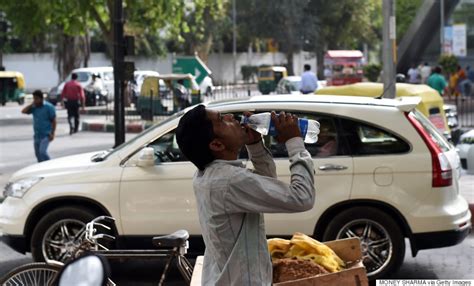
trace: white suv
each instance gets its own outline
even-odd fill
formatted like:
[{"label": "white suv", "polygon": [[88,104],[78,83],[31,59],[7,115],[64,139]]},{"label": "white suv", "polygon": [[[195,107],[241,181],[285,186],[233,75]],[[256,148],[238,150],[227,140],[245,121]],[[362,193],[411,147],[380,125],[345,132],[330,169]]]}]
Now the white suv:
[{"label": "white suv", "polygon": [[[316,203],[312,210],[296,214],[266,214],[266,229],[269,236],[288,236],[297,231],[312,235],[321,240],[360,236],[366,267],[371,278],[383,277],[397,269],[402,263],[405,253],[405,236],[409,239],[413,256],[421,249],[442,247],[461,243],[471,230],[469,205],[458,193],[459,159],[455,149],[422,114],[414,110],[419,98],[404,98],[395,100],[358,97],[295,95],[261,96],[231,102],[211,103],[208,107],[224,113],[231,112],[237,115],[247,110],[257,112],[285,110],[321,122],[320,140],[315,144],[306,144],[308,151],[313,155],[315,168]],[[187,229],[192,236],[191,247],[198,248],[202,245],[194,195],[192,189],[192,178],[196,169],[181,153],[176,143],[174,131],[182,114],[178,113],[112,151],[68,157],[33,165],[15,173],[4,191],[6,199],[0,206],[0,227],[4,233],[3,240],[20,252],[31,251],[35,260],[63,259],[69,255],[68,250],[74,241],[74,236],[87,221],[100,214],[110,215],[116,218],[117,247],[152,247],[150,238],[154,235],[166,234],[182,228]],[[289,182],[289,166],[285,146],[266,136],[265,143],[275,158],[279,179]],[[146,159],[144,147],[153,147],[156,158]],[[241,158],[250,167],[246,154],[242,151]]]}]

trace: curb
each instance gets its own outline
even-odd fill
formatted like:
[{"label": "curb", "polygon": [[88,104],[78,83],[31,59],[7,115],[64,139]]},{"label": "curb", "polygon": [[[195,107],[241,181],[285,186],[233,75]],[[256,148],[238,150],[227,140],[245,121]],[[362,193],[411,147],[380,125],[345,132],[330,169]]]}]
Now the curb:
[{"label": "curb", "polygon": [[[82,121],[81,125],[82,127],[82,131],[99,132],[114,132],[115,130],[115,126],[113,122],[100,122],[86,121]],[[126,122],[125,125],[125,129],[126,133],[140,133],[146,129],[153,125],[153,123],[149,122]]]}]

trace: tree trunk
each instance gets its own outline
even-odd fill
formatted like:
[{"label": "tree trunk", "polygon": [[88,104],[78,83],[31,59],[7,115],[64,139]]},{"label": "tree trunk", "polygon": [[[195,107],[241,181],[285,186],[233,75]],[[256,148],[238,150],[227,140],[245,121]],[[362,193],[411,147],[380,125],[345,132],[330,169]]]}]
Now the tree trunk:
[{"label": "tree trunk", "polygon": [[289,49],[286,54],[287,62],[287,67],[288,75],[290,76],[294,75],[293,58],[293,56],[294,54],[292,49]]},{"label": "tree trunk", "polygon": [[318,49],[316,50],[317,64],[317,74],[319,79],[325,78],[324,77],[324,49]]},{"label": "tree trunk", "polygon": [[74,69],[80,66],[80,62],[82,61],[82,56],[83,54],[79,46],[80,46],[78,37],[70,36],[61,33],[58,37],[58,45],[55,51],[55,56],[56,67],[61,81],[65,79],[68,74]]}]

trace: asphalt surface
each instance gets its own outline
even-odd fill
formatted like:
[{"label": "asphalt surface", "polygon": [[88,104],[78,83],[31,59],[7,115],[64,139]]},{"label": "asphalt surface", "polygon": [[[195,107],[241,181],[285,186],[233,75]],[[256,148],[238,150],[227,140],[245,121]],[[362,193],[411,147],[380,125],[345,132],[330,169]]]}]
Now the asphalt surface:
[{"label": "asphalt surface", "polygon": [[[421,251],[416,258],[412,258],[408,240],[406,252],[405,262],[399,272],[395,274],[393,278],[404,279],[474,279],[474,234],[472,234],[459,245],[445,248]],[[15,171],[36,162],[33,149],[31,118],[25,115],[19,114],[20,108],[15,104],[9,104],[5,107],[0,107],[0,185],[3,186]],[[87,152],[97,151],[110,148],[114,143],[114,137],[113,133],[80,132],[72,136],[68,134],[69,128],[66,121],[66,115],[64,110],[58,110],[58,119],[57,138],[51,143],[49,151],[52,158]],[[161,261],[152,260],[136,262],[124,261],[112,264],[113,278],[119,285],[156,285],[164,265]],[[32,261],[30,254],[24,255],[17,253],[4,244],[0,243],[0,277],[15,267]],[[474,176],[464,174],[460,181],[462,194],[472,203],[474,199]],[[178,272],[174,267],[170,272],[169,282],[165,285],[184,285]],[[136,135],[128,134],[128,139]]]}]

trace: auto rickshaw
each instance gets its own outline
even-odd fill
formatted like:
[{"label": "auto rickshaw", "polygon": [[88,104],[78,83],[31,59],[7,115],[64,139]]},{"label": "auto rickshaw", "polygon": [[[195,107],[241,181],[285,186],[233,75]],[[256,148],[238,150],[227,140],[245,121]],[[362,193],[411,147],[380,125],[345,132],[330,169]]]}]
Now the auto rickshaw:
[{"label": "auto rickshaw", "polygon": [[258,87],[259,91],[263,94],[268,94],[271,92],[275,91],[278,83],[282,78],[287,76],[287,68],[280,66],[263,66],[258,69]]},{"label": "auto rickshaw", "polygon": [[[451,136],[449,127],[444,109],[444,101],[437,91],[425,85],[401,83],[396,83],[396,97],[409,96],[417,96],[422,98],[417,108],[423,114],[432,122],[435,127],[449,139]],[[340,86],[332,86],[319,89],[315,92],[316,94],[327,95],[362,96],[371,97],[380,97],[384,91],[382,83],[362,82],[364,83],[358,83]]]},{"label": "auto rickshaw", "polygon": [[18,72],[10,71],[0,71],[0,102],[3,107],[9,101],[17,102],[21,105],[23,105],[25,97],[25,81],[22,73]]},{"label": "auto rickshaw", "polygon": [[169,115],[185,108],[188,106],[197,104],[201,102],[200,91],[199,87],[193,75],[189,74],[162,74],[158,76],[147,76],[144,80],[141,88],[140,95],[137,100],[137,104],[136,109],[143,119],[152,121],[153,115]]}]

